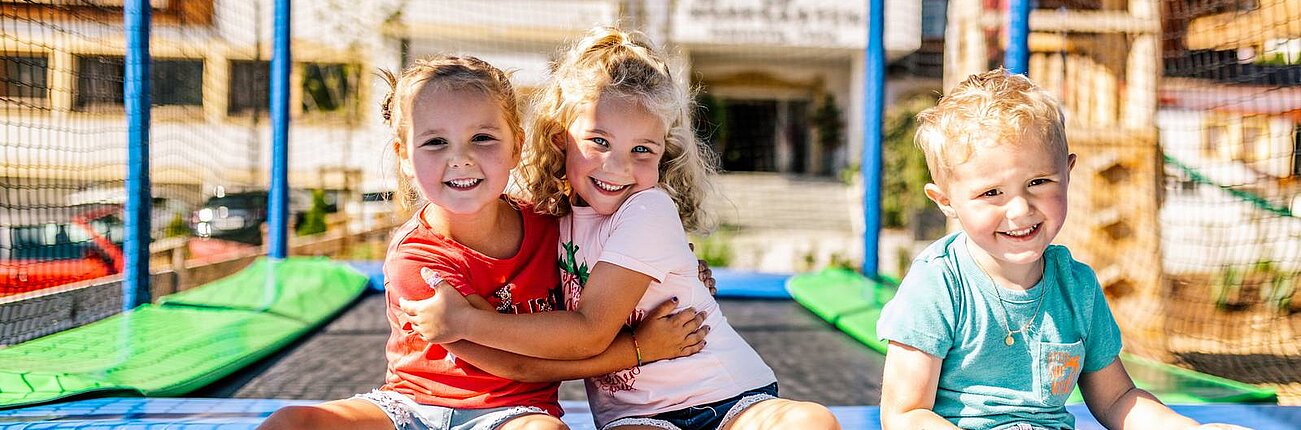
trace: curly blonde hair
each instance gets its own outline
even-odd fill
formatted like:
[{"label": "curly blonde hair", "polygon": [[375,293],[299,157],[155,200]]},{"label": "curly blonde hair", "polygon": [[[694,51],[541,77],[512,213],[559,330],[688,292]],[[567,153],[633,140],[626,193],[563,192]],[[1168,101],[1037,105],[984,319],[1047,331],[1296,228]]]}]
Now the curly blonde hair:
[{"label": "curly blonde hair", "polygon": [[[435,85],[439,88],[472,89],[477,90],[497,101],[506,121],[515,137],[515,149],[517,154],[521,149],[523,130],[521,124],[519,104],[514,90],[509,81],[509,74],[476,57],[468,56],[435,55],[415,61],[398,75],[388,70],[380,69],[379,74],[391,88],[381,102],[381,115],[385,124],[391,128],[401,145],[409,144],[406,140],[411,121],[412,104],[417,93],[427,85]],[[420,197],[410,178],[399,171],[397,175],[398,181],[398,191],[395,197],[399,209],[403,212],[411,210],[419,201]]]},{"label": "curly blonde hair", "polygon": [[997,69],[972,75],[953,89],[934,106],[919,113],[915,142],[924,154],[930,171],[937,184],[943,184],[953,167],[966,161],[978,145],[1011,144],[1015,145],[1032,144],[1045,145],[1064,162],[1069,155],[1063,115],[1058,102],[1047,92],[1022,75],[1012,74],[1005,69]]},{"label": "curly blonde hair", "polygon": [[644,35],[611,27],[599,27],[592,30],[572,47],[554,67],[550,81],[537,93],[527,125],[527,140],[517,174],[525,198],[533,202],[539,212],[555,215],[564,215],[570,212],[569,199],[572,189],[566,177],[564,150],[555,144],[584,107],[593,104],[602,96],[616,97],[635,102],[660,118],[667,127],[664,154],[659,165],[659,186],[669,194],[676,204],[683,224],[688,231],[707,232],[715,226],[713,216],[704,208],[704,202],[712,196],[717,156],[697,139],[691,122],[692,98],[686,83],[674,80],[667,63],[651,48]]}]

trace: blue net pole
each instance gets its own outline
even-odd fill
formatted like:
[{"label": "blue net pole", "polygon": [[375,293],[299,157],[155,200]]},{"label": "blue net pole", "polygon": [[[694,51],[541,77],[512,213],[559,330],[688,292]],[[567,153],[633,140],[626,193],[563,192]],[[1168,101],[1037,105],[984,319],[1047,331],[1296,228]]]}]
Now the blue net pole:
[{"label": "blue net pole", "polygon": [[862,271],[866,275],[873,278],[877,276],[879,268],[879,236],[881,221],[880,217],[882,150],[882,124],[884,105],[885,75],[886,64],[883,40],[884,0],[869,0],[868,38],[865,58],[866,64],[866,78],[864,84],[864,108],[865,112],[864,141],[861,166],[864,191],[863,205],[865,226],[864,237],[864,255]]},{"label": "blue net pole", "polygon": [[151,199],[151,186],[149,173],[150,89],[150,5],[148,0],[127,0],[124,5],[124,23],[126,31],[126,45],[124,78],[123,85],[125,110],[128,123],[128,150],[126,180],[124,260],[123,309],[127,311],[150,301],[149,276],[149,258]]},{"label": "blue net pole", "polygon": [[273,51],[271,65],[271,86],[270,109],[272,136],[271,185],[269,195],[269,214],[268,219],[269,243],[268,253],[270,258],[283,259],[287,254],[288,185],[287,181],[290,73],[291,61],[290,38],[290,0],[276,0],[274,8],[274,21]]},{"label": "blue net pole", "polygon": [[1029,23],[1029,15],[1032,0],[1009,0],[1008,11],[1008,44],[1004,58],[1004,66],[1013,74],[1028,74],[1028,66],[1029,50],[1028,45]]}]

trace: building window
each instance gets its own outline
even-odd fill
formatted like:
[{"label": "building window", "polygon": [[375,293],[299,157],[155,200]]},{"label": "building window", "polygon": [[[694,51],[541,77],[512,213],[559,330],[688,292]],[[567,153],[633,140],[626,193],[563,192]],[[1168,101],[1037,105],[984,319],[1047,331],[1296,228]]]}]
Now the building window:
[{"label": "building window", "polygon": [[303,69],[302,92],[303,90],[303,112],[330,112],[341,111],[346,112],[355,105],[358,83],[359,67],[355,65],[324,63],[306,63]]},{"label": "building window", "polygon": [[1215,123],[1213,124],[1208,124],[1205,130],[1205,135],[1203,140],[1202,151],[1203,155],[1212,159],[1227,159],[1226,154],[1230,153],[1227,147],[1229,144],[1227,124],[1221,123]]},{"label": "building window", "polygon": [[[1253,125],[1244,123],[1242,130],[1242,139],[1239,153],[1237,155],[1235,159],[1246,162],[1252,162],[1260,160],[1267,160],[1269,156],[1270,145],[1267,123],[1261,123],[1257,125]],[[1255,124],[1258,121],[1250,121]]]},{"label": "building window", "polygon": [[778,102],[774,100],[725,100],[725,111],[729,132],[727,137],[716,150],[720,155],[722,167],[725,171],[778,172],[776,152],[777,137]]},{"label": "building window", "polygon": [[228,115],[237,115],[251,113],[256,114],[268,110],[270,85],[270,64],[266,61],[235,60],[230,62],[230,78],[228,108]]},{"label": "building window", "polygon": [[48,58],[44,56],[5,56],[0,58],[0,98],[9,103],[14,103],[43,106],[48,96],[47,80]]},{"label": "building window", "polygon": [[156,106],[166,105],[202,106],[203,61],[196,59],[168,59],[153,61],[151,73],[151,103]]},{"label": "building window", "polygon": [[[74,105],[77,110],[93,111],[98,108],[109,107],[114,110],[120,109],[124,103],[124,94],[123,85],[125,74],[124,57],[116,56],[79,56],[78,85]],[[202,82],[203,66],[201,60],[191,59],[154,59],[151,65],[150,99],[153,106],[170,105],[192,105],[197,106],[202,104]]]},{"label": "building window", "polygon": [[118,56],[82,56],[78,58],[77,89],[74,102],[74,108],[78,110],[89,111],[105,107],[110,107],[115,110],[123,106],[124,57]]}]

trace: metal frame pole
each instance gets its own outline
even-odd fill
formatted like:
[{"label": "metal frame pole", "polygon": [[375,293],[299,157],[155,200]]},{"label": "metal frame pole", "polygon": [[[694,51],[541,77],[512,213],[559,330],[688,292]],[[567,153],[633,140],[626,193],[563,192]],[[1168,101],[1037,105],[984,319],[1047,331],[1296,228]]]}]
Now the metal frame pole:
[{"label": "metal frame pole", "polygon": [[1008,45],[1005,52],[1004,65],[1011,73],[1017,74],[1028,75],[1028,69],[1029,49],[1028,45],[1029,23],[1029,15],[1032,0],[1009,0],[1008,7]]},{"label": "metal frame pole", "polygon": [[151,90],[151,65],[149,41],[150,37],[151,13],[149,0],[127,0],[124,4],[124,23],[126,34],[125,70],[123,86],[125,111],[127,118],[127,157],[125,217],[123,292],[123,311],[128,311],[151,300],[149,268],[149,251],[151,224],[151,191],[149,149]]},{"label": "metal frame pole", "polygon": [[881,222],[880,216],[882,160],[882,124],[884,105],[885,75],[886,65],[883,41],[884,9],[884,0],[868,0],[868,37],[865,57],[866,65],[866,78],[864,82],[864,141],[861,160],[861,172],[864,191],[863,204],[865,227],[863,242],[864,246],[863,273],[868,277],[877,278],[879,269],[879,238]]},{"label": "metal frame pole", "polygon": [[288,182],[287,178],[290,78],[291,61],[290,38],[290,0],[276,0],[274,6],[274,25],[273,48],[271,64],[271,77],[270,114],[272,134],[271,172],[268,211],[269,246],[268,251],[269,257],[275,259],[283,259],[287,256],[288,216]]}]

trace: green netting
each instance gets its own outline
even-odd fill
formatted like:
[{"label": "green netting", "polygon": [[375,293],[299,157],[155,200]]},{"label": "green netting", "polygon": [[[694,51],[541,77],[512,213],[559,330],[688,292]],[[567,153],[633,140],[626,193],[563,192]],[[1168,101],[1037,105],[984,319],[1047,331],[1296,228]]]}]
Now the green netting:
[{"label": "green netting", "polygon": [[[167,296],[160,300],[161,306],[198,306],[266,312],[305,322],[316,322],[332,314],[358,296],[367,283],[367,277],[349,266],[335,263],[325,258],[293,257],[279,261],[261,258],[238,273],[198,288]],[[261,285],[267,288],[252,288]]]},{"label": "green netting", "polygon": [[[853,271],[844,269],[827,269],[820,272],[796,275],[787,284],[793,298],[812,312],[877,352],[885,353],[887,344],[876,336],[876,325],[882,306],[892,298],[895,290],[890,281],[886,284],[875,282]],[[1137,385],[1169,403],[1268,402],[1277,402],[1277,396],[1274,391],[1141,358],[1123,353],[1122,361]],[[1083,402],[1077,389],[1070,402]]]},{"label": "green netting", "polygon": [[321,323],[356,298],[364,289],[367,279],[349,267],[322,259],[295,258],[277,262],[261,260],[235,275],[166,299],[163,305],[146,304],[130,312],[0,350],[0,408],[29,405],[97,391],[128,391],[150,396],[180,396],[227,375],[275,351]]},{"label": "green netting", "polygon": [[1228,193],[1238,199],[1252,204],[1255,208],[1270,214],[1282,217],[1295,217],[1290,208],[1282,204],[1273,202],[1250,191],[1216,183],[1201,172],[1181,162],[1167,153],[1162,157],[1167,165],[1175,168],[1193,182],[1198,184],[1215,186]]}]

